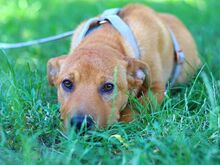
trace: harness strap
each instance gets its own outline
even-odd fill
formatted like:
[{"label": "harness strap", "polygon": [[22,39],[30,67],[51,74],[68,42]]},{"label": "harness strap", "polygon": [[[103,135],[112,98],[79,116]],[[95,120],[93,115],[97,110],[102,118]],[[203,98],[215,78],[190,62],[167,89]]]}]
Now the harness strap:
[{"label": "harness strap", "polygon": [[[123,37],[128,44],[130,44],[134,52],[135,58],[140,59],[141,56],[139,48],[135,37],[132,31],[129,27],[118,15],[121,9],[117,8],[113,9],[109,9],[103,12],[103,14],[98,18],[92,18],[87,21],[84,26],[76,41],[77,45],[89,34],[93,31],[100,27],[103,23],[109,22]],[[181,50],[177,40],[174,34],[171,30],[170,31],[169,29],[174,48],[175,62],[171,75],[169,82],[169,85],[172,86],[174,85],[178,77],[181,72],[181,66],[185,60],[185,56],[182,50]]]},{"label": "harness strap", "polygon": [[137,42],[133,33],[127,24],[117,15],[120,11],[120,9],[108,9],[110,10],[106,10],[99,18],[92,18],[87,21],[84,26],[76,42],[77,42],[78,45],[82,40],[84,38],[92,31],[96,29],[102,24],[108,22],[121,34],[127,43],[131,45],[132,49],[133,49],[135,58],[140,58],[140,52]]},{"label": "harness strap", "polygon": [[170,29],[171,40],[172,38],[174,48],[175,62],[171,75],[171,77],[169,81],[171,88],[174,85],[177,79],[181,72],[181,68],[183,67],[181,67],[185,60],[185,55],[183,51],[181,49],[175,35],[174,34]]}]

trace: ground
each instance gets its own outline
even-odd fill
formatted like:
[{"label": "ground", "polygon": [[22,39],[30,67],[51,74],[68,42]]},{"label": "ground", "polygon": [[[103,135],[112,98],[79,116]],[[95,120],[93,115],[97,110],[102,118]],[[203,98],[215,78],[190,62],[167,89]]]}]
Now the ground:
[{"label": "ground", "polygon": [[219,72],[220,68],[220,28],[220,2],[216,0],[159,0],[151,1],[137,0],[130,1],[124,0],[120,1],[112,0],[105,1],[91,0],[84,1],[68,0],[64,1],[58,0],[41,0],[37,1],[31,0],[0,0],[0,42],[18,42],[53,35],[74,29],[78,23],[99,13],[108,8],[115,7],[121,7],[130,2],[138,2],[146,4],[158,11],[173,13],[183,21],[192,33],[195,39],[204,65],[192,81],[180,87],[179,93],[173,94],[167,91],[163,104],[151,113],[145,113],[149,105],[141,105],[134,98],[130,98],[133,108],[141,112],[132,123],[117,123],[101,130],[95,130],[83,135],[71,131],[64,133],[62,130],[63,126],[60,120],[59,115],[55,89],[48,86],[46,75],[46,64],[49,58],[67,53],[70,43],[70,39],[65,39],[41,45],[11,50],[0,50],[0,164],[219,164],[220,160],[220,76]]}]

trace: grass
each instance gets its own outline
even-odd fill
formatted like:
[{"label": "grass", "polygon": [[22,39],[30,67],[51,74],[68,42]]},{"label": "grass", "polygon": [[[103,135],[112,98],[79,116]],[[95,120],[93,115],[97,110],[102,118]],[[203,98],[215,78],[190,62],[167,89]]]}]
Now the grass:
[{"label": "grass", "polygon": [[[185,23],[192,33],[197,43],[201,58],[205,64],[202,70],[189,84],[182,86],[180,92],[174,95],[167,91],[164,102],[156,112],[146,113],[148,105],[141,105],[134,98],[130,98],[131,106],[140,112],[136,120],[128,124],[124,123],[117,123],[105,129],[91,131],[83,136],[72,131],[66,133],[62,132],[63,125],[59,118],[58,105],[56,99],[56,90],[48,86],[46,75],[46,63],[49,58],[67,53],[71,40],[66,39],[41,45],[12,50],[0,50],[0,164],[127,164],[219,164],[220,160],[220,91],[219,82],[220,76],[219,72],[220,52],[219,13],[220,3],[216,0],[180,1],[170,0],[157,2],[153,1],[146,2],[138,0],[152,7],[156,10],[173,13]],[[52,35],[73,29],[82,20],[93,16],[110,7],[120,7],[129,2],[125,0],[121,1],[112,0],[106,1],[68,1],[50,0],[46,1],[22,0],[6,1],[0,0],[0,29],[0,41],[15,42]]]}]

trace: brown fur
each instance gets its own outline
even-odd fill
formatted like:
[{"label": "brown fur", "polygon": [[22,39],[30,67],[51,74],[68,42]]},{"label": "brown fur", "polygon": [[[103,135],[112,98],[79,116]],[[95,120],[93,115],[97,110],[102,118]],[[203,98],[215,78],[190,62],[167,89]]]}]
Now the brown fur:
[{"label": "brown fur", "polygon": [[[175,16],[168,14],[164,14],[158,13],[151,9],[142,5],[136,4],[126,6],[120,13],[120,17],[129,25],[134,34],[141,52],[141,59],[133,59],[134,55],[131,47],[127,44],[119,33],[108,23],[103,24],[102,27],[91,33],[76,47],[75,41],[79,34],[84,23],[79,26],[76,31],[72,41],[71,49],[68,55],[50,59],[48,63],[48,78],[51,85],[55,85],[58,89],[58,99],[61,104],[61,117],[67,125],[68,118],[79,112],[92,116],[99,126],[104,127],[106,124],[121,120],[122,121],[131,121],[131,111],[127,104],[128,100],[127,91],[143,92],[147,96],[147,91],[151,90],[154,94],[158,103],[162,102],[166,84],[171,75],[174,63],[174,50],[173,45],[168,28],[172,29],[181,47],[185,54],[186,61],[182,66],[182,71],[178,79],[177,83],[184,83],[194,74],[201,64],[198,55],[194,41],[190,33],[187,29]],[[117,96],[113,102],[113,95],[102,96],[98,91],[99,87],[106,81],[114,82],[114,71],[117,67]],[[64,91],[60,84],[64,78],[70,79],[75,85],[74,91],[69,93]],[[146,73],[146,80],[144,81],[134,75],[138,68],[144,69]]]}]

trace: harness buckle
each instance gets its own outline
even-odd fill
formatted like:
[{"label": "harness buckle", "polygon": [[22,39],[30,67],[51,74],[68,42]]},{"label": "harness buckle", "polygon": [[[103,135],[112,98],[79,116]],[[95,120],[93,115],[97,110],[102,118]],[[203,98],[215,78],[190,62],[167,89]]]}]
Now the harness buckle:
[{"label": "harness buckle", "polygon": [[176,60],[177,64],[183,64],[185,60],[185,55],[183,51],[181,50],[180,50],[176,52]]},{"label": "harness buckle", "polygon": [[108,22],[106,19],[104,19],[99,21],[98,22],[99,26],[100,25],[104,24]]}]

